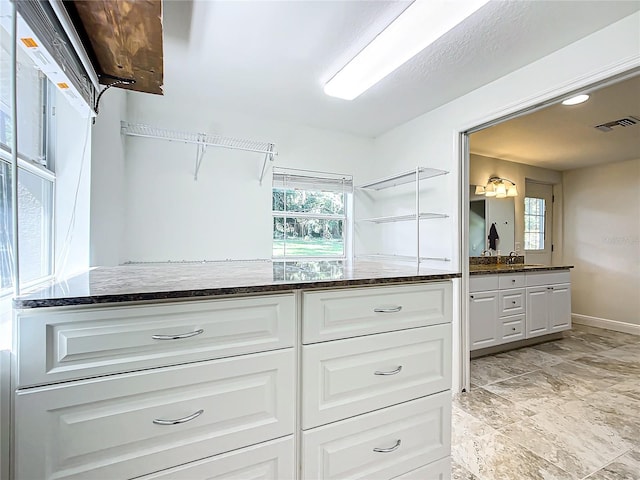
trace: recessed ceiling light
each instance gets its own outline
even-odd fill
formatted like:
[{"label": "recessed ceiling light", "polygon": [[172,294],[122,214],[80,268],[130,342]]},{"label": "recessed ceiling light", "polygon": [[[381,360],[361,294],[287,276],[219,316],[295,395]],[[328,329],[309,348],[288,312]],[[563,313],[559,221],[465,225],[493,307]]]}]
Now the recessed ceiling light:
[{"label": "recessed ceiling light", "polygon": [[585,94],[581,94],[581,95],[576,96],[563,101],[562,102],[563,105],[574,105],[582,103],[588,100],[589,99],[589,95]]},{"label": "recessed ceiling light", "polygon": [[416,0],[324,86],[324,92],[328,95],[348,100],[355,98],[409,60],[425,48],[486,4],[490,0],[467,0],[454,2],[438,0]]}]

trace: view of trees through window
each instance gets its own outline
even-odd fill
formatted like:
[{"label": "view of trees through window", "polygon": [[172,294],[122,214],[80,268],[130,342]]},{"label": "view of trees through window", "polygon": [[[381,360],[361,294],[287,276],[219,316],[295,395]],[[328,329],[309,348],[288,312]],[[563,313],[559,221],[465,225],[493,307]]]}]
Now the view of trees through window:
[{"label": "view of trees through window", "polygon": [[273,257],[295,256],[318,257],[322,256],[341,257],[345,256],[345,239],[344,230],[346,218],[345,211],[345,193],[291,189],[287,190],[275,188],[273,192],[272,199],[273,221]]}]

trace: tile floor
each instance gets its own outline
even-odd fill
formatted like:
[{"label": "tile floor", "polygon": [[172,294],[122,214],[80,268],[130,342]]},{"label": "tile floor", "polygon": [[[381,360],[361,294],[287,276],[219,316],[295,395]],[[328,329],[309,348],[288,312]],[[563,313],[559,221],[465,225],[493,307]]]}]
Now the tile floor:
[{"label": "tile floor", "polygon": [[472,360],[471,371],[472,388],[470,392],[458,395],[454,401],[452,451],[454,480],[565,480],[640,480],[640,336],[576,325],[562,339]]}]

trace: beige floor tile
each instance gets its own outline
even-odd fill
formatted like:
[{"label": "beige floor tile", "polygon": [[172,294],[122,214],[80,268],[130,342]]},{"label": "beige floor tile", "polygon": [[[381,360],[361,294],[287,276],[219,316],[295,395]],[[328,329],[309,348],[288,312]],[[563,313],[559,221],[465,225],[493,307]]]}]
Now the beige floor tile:
[{"label": "beige floor tile", "polygon": [[527,373],[537,368],[537,367],[525,363],[510,357],[502,357],[495,355],[478,358],[471,361],[471,365],[470,376],[472,384],[480,386],[486,385],[491,383]]},{"label": "beige floor tile", "polygon": [[457,396],[454,401],[454,405],[474,418],[483,422],[493,428],[499,428],[517,421],[535,414],[536,413],[517,405],[510,401],[494,394],[482,388],[478,388],[468,393]]},{"label": "beige floor tile", "polygon": [[587,478],[587,480],[640,480],[640,452],[636,451],[637,452],[630,452],[618,458],[606,466]]}]

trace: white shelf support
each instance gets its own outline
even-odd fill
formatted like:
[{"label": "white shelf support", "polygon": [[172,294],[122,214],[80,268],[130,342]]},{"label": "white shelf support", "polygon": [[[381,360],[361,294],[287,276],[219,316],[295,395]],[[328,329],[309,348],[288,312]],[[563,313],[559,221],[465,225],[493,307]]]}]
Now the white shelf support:
[{"label": "white shelf support", "polygon": [[188,144],[197,144],[196,160],[194,180],[197,180],[203,157],[207,147],[215,147],[259,153],[265,154],[264,162],[259,177],[260,185],[266,172],[268,163],[273,162],[277,152],[273,143],[263,142],[245,139],[234,138],[204,133],[198,133],[178,131],[160,128],[143,124],[125,122],[121,122],[121,134],[127,136],[157,139],[171,141],[176,141]]}]

